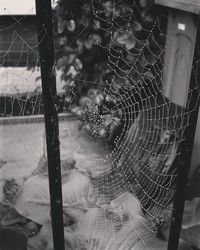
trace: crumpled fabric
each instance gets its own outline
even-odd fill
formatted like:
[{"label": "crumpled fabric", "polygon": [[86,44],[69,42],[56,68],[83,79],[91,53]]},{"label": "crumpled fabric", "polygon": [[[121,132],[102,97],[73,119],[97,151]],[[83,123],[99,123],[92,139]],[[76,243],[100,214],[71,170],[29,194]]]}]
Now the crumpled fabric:
[{"label": "crumpled fabric", "polygon": [[[66,249],[83,250],[83,249],[102,250],[114,250],[119,249],[118,246],[128,250],[127,246],[133,246],[138,239],[138,235],[137,232],[144,232],[139,229],[143,223],[142,213],[140,204],[136,197],[128,193],[124,193],[118,197],[109,204],[105,204],[101,207],[88,208],[87,212],[79,213],[80,216],[75,218],[77,219],[76,223],[71,226],[65,226],[65,239]],[[28,242],[28,250],[53,250],[52,231],[50,222],[45,222],[40,232],[36,236],[29,239]],[[133,204],[132,209],[131,210],[129,204]],[[73,212],[75,208],[71,207],[71,212]],[[67,215],[70,211],[68,207]],[[127,240],[127,232],[129,234]]]},{"label": "crumpled fabric", "polygon": [[23,187],[23,191],[21,195],[18,199],[15,205],[15,209],[16,209],[18,213],[31,220],[37,223],[42,225],[48,220],[50,220],[50,205],[49,186],[48,179],[43,176],[37,175],[32,177],[31,177],[25,182]]},{"label": "crumpled fabric", "polygon": [[[49,182],[47,176],[41,175],[36,175],[27,179],[24,184],[22,193],[18,199],[16,203],[15,207],[18,213],[31,220],[41,225],[50,220],[50,205]],[[92,187],[87,173],[77,169],[72,169],[63,179],[62,189],[63,193],[63,200],[64,214],[71,207],[79,205],[84,209],[90,203],[95,203],[95,197],[93,197]]]}]

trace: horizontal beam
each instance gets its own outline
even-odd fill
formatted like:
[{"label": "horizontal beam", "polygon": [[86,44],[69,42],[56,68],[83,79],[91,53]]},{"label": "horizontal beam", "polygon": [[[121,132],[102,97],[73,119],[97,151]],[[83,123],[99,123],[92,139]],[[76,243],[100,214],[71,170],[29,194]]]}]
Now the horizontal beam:
[{"label": "horizontal beam", "polygon": [[196,14],[200,14],[200,0],[155,0],[155,4],[161,5],[163,6],[172,8],[177,9],[188,12]]},{"label": "horizontal beam", "polygon": [[[16,116],[4,117],[0,117],[0,126],[5,125],[12,125],[25,124],[40,123],[44,122],[44,115],[31,115],[29,116]],[[74,114],[70,113],[60,113],[62,114],[58,114],[58,119],[60,122],[63,121],[68,121],[77,120],[77,118]]]}]

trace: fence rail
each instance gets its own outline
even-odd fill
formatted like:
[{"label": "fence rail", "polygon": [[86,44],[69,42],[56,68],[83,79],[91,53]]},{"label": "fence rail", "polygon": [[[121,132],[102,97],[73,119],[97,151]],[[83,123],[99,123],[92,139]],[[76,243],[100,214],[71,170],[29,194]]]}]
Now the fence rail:
[{"label": "fence rail", "polygon": [[[13,125],[22,124],[37,123],[44,122],[44,115],[34,115],[30,116],[26,116],[8,117],[0,117],[0,125]],[[77,119],[73,114],[69,113],[62,113],[58,115],[58,120],[60,121],[71,120],[75,120]]]}]

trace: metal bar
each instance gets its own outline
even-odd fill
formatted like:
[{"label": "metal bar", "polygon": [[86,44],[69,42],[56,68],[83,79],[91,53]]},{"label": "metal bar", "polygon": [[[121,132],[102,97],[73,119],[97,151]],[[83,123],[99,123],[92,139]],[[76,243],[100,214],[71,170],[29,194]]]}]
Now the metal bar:
[{"label": "metal bar", "polygon": [[36,9],[37,23],[38,33],[39,47],[41,70],[42,85],[42,89],[44,104],[44,112],[46,136],[47,155],[48,163],[49,182],[50,196],[51,210],[52,228],[53,236],[54,250],[65,250],[64,241],[63,212],[62,199],[61,167],[60,160],[59,132],[58,123],[58,116],[56,99],[56,79],[54,69],[54,48],[53,43],[52,20],[52,15],[51,0],[36,0]]},{"label": "metal bar", "polygon": [[199,99],[199,87],[194,84],[198,81],[200,86],[200,67],[199,63],[196,65],[197,60],[199,60],[199,51],[198,44],[200,41],[200,32],[198,32],[197,37],[196,46],[194,56],[193,65],[190,83],[189,90],[188,98],[186,108],[186,113],[188,125],[183,133],[184,138],[184,142],[180,144],[179,151],[179,155],[173,164],[173,168],[174,167],[178,168],[176,188],[174,199],[173,209],[171,223],[169,239],[168,244],[168,250],[177,250],[178,248],[183,215],[185,199],[185,194],[187,183],[187,179],[190,167],[193,147],[196,127],[199,111],[200,100]]}]

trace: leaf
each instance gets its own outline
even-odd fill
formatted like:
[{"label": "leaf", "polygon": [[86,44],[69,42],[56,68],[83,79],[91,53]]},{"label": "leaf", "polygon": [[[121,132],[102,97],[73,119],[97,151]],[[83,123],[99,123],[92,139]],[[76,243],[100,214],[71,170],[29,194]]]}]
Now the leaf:
[{"label": "leaf", "polygon": [[82,53],[84,44],[83,41],[81,41],[80,39],[76,41],[77,47],[77,51],[78,53]]},{"label": "leaf", "polygon": [[134,32],[132,31],[137,32],[142,30],[142,25],[138,22],[134,22],[134,24],[132,24],[129,28],[129,32],[132,33]]},{"label": "leaf", "polygon": [[65,96],[65,101],[66,103],[70,103],[72,100],[72,96],[67,96],[66,98]]},{"label": "leaf", "polygon": [[67,29],[71,32],[73,32],[75,29],[76,28],[76,24],[74,20],[71,20],[66,22]]},{"label": "leaf", "polygon": [[63,36],[59,38],[59,45],[61,46],[67,44],[67,37],[65,36]]},{"label": "leaf", "polygon": [[98,30],[99,28],[100,30],[101,24],[98,20],[94,20],[94,27],[93,25],[94,29]]},{"label": "leaf", "polygon": [[63,33],[65,28],[65,24],[64,21],[59,21],[58,23],[57,30],[59,34]]},{"label": "leaf", "polygon": [[67,64],[67,57],[65,57],[67,56],[63,57],[59,59],[58,60],[56,65],[58,70],[64,68]]},{"label": "leaf", "polygon": [[136,44],[136,41],[134,37],[133,36],[129,36],[127,40],[126,41],[125,45],[127,50],[130,50],[134,48]]},{"label": "leaf", "polygon": [[113,10],[112,7],[112,2],[110,1],[108,1],[104,3],[103,6],[105,9],[105,16],[108,16],[106,17],[110,16]]},{"label": "leaf", "polygon": [[[72,78],[76,78],[75,77],[78,73],[74,67],[75,66],[70,66],[69,71],[68,69],[67,75],[71,75]],[[74,84],[73,82],[73,84],[72,87]]]},{"label": "leaf", "polygon": [[125,32],[124,34],[123,32],[121,35],[117,32],[115,32],[114,37],[119,44],[125,44],[126,36]]},{"label": "leaf", "polygon": [[121,33],[115,32],[114,37],[116,40],[116,42],[122,45],[125,45],[127,50],[130,50],[134,48],[136,44],[136,40],[134,36],[131,34],[124,32],[119,32]]},{"label": "leaf", "polygon": [[140,0],[139,2],[141,7],[144,8],[147,6],[147,0]]},{"label": "leaf", "polygon": [[99,36],[101,35],[95,34],[93,35],[92,36],[93,44],[101,44],[102,42],[102,38]]},{"label": "leaf", "polygon": [[89,50],[92,46],[92,44],[93,44],[91,40],[88,40],[84,42],[85,47]]},{"label": "leaf", "polygon": [[151,80],[154,76],[152,72],[150,71],[152,70],[149,70],[144,73],[144,78],[148,80]]},{"label": "leaf", "polygon": [[68,54],[73,52],[72,48],[68,46],[64,46],[63,49],[62,49],[64,54]]},{"label": "leaf", "polygon": [[85,44],[84,42],[86,48],[89,49],[91,48],[93,44],[101,44],[102,42],[102,37],[101,39],[100,35],[96,34],[91,34],[93,35],[90,35],[86,41],[85,40]]},{"label": "leaf", "polygon": [[144,13],[141,14],[143,15],[141,15],[143,19],[143,20],[145,23],[149,23],[153,22],[153,17],[148,14]]},{"label": "leaf", "polygon": [[76,58],[74,64],[76,70],[79,71],[83,68],[83,65],[79,58]]},{"label": "leaf", "polygon": [[76,55],[74,54],[70,54],[67,56],[68,64],[71,65],[73,63],[76,57]]},{"label": "leaf", "polygon": [[104,100],[104,96],[102,94],[98,94],[95,98],[94,101],[97,106],[101,106],[102,105]]}]

